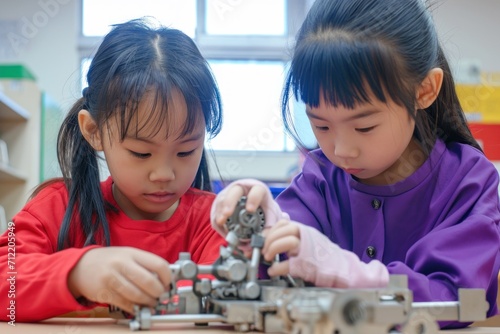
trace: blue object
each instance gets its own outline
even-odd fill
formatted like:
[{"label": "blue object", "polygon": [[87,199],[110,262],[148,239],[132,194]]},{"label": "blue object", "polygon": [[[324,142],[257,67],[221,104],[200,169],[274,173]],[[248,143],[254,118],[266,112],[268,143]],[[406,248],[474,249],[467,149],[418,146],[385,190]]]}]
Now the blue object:
[{"label": "blue object", "polygon": [[[286,188],[286,184],[276,183],[267,183],[273,196],[273,198],[275,198]],[[213,180],[212,183],[212,191],[217,194],[218,193],[227,185],[232,181],[224,181],[226,182],[219,180]]]}]

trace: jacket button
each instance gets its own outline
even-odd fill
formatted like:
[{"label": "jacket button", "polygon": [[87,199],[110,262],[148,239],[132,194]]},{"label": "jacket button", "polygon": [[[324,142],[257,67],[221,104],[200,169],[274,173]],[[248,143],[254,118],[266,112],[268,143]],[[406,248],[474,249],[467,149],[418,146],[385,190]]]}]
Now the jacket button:
[{"label": "jacket button", "polygon": [[373,208],[373,209],[378,210],[380,208],[381,204],[380,200],[377,199],[373,199],[371,203],[371,204]]},{"label": "jacket button", "polygon": [[376,255],[376,251],[375,247],[371,246],[367,247],[366,251],[367,255],[371,258],[374,258]]}]

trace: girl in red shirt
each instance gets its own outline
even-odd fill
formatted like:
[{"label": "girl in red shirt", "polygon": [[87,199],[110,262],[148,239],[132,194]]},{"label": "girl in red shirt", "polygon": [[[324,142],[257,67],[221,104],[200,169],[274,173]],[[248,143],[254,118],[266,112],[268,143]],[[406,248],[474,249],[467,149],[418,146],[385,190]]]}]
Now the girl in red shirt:
[{"label": "girl in red shirt", "polygon": [[[12,322],[37,321],[72,311],[92,309],[99,303],[110,304],[132,313],[134,305],[154,306],[158,297],[169,287],[171,279],[169,264],[176,261],[180,252],[190,252],[194,261],[200,264],[209,264],[217,260],[219,248],[225,241],[210,227],[209,214],[214,195],[210,190],[207,158],[204,150],[205,136],[214,137],[220,130],[222,122],[221,103],[218,88],[207,63],[191,39],[180,31],[163,27],[153,28],[140,19],[114,26],[104,39],[93,59],[87,75],[88,86],[69,112],[60,130],[58,140],[58,156],[63,178],[47,182],[39,187],[26,205],[13,219],[7,232],[0,236],[0,310],[0,320]],[[101,183],[99,162],[102,156],[111,175]],[[15,261],[8,259],[7,250],[11,238],[15,238]],[[7,271],[8,264],[13,264],[12,270]]]}]

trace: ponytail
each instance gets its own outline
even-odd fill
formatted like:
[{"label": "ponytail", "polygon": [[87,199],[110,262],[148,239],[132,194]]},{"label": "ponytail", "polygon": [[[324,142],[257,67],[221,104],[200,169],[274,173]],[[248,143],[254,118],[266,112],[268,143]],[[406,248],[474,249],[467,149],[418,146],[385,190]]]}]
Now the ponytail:
[{"label": "ponytail", "polygon": [[[83,242],[83,246],[94,244],[110,244],[109,228],[105,212],[105,205],[100,184],[99,170],[97,153],[82,135],[78,123],[78,113],[84,106],[85,102],[83,97],[73,105],[62,125],[58,135],[58,160],[66,187],[68,191],[68,203],[59,234],[58,239],[58,250],[78,245]],[[73,236],[81,234],[77,232],[82,232],[85,240],[75,240]]]}]

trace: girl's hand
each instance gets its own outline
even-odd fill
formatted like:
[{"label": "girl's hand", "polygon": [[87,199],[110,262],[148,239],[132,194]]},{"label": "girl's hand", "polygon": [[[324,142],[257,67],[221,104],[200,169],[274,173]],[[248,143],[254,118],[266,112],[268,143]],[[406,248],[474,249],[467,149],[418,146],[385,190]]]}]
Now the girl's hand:
[{"label": "girl's hand", "polygon": [[[265,242],[262,250],[262,254],[265,260],[269,262],[272,262],[277,254],[285,253],[289,256],[295,256],[298,254],[300,243],[300,230],[297,224],[292,223],[288,220],[280,220],[272,227],[264,231]],[[274,262],[268,270],[268,274],[271,276],[285,276],[289,274],[290,270],[289,265],[289,261],[287,260],[280,262]]]},{"label": "girl's hand", "polygon": [[319,287],[352,288],[364,288],[383,287],[387,286],[389,279],[389,274],[386,266],[377,260],[373,260],[368,263],[361,262],[357,255],[352,252],[343,249],[329,239],[319,231],[309,226],[292,221],[282,220],[267,231],[265,243],[262,252],[266,260],[271,261],[278,254],[287,252],[288,260],[274,264],[267,270],[270,276],[283,276],[289,274],[293,277],[298,277]]},{"label": "girl's hand", "polygon": [[171,280],[171,272],[168,262],[157,255],[131,247],[106,247],[89,250],[80,260],[70,273],[68,277],[68,287],[75,298],[84,297],[90,301],[114,305],[127,312],[133,314],[133,305],[138,305],[154,307],[157,302],[157,298],[169,288]]},{"label": "girl's hand", "polygon": [[218,194],[212,206],[211,213],[211,223],[213,228],[222,235],[225,236],[227,233],[225,226],[227,219],[231,216],[235,209],[239,200],[243,196],[247,197],[245,209],[249,212],[255,212],[260,205],[263,209],[265,218],[265,227],[269,227],[273,225],[280,219],[288,216],[281,212],[280,208],[274,200],[272,195],[267,185],[257,180],[251,179],[242,179],[231,183]]}]

